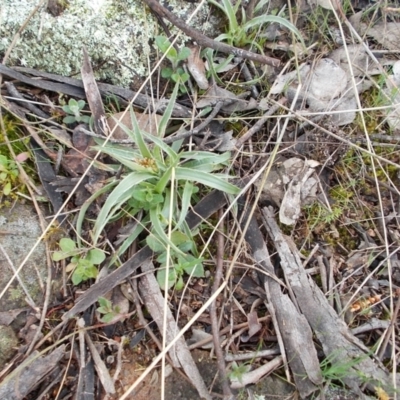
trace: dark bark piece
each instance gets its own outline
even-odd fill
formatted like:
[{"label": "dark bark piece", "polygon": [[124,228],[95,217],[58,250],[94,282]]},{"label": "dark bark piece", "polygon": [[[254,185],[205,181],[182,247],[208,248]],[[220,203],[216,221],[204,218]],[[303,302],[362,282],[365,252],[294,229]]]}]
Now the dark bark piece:
[{"label": "dark bark piece", "polygon": [[65,354],[65,346],[63,345],[58,347],[52,352],[46,356],[39,356],[39,352],[35,352],[15,370],[6,377],[0,385],[0,398],[10,400],[20,400],[29,394],[40,382],[44,378],[49,374],[51,370],[55,368]]},{"label": "dark bark piece", "polygon": [[394,389],[388,373],[378,361],[372,359],[371,353],[358,338],[356,338],[330,305],[322,292],[312,279],[308,277],[304,269],[297,249],[291,239],[282,234],[276,222],[271,209],[263,208],[264,222],[269,234],[275,245],[281,260],[281,265],[286,277],[287,283],[291,287],[301,311],[307,320],[321,344],[326,356],[331,358],[340,365],[347,365],[348,374],[343,380],[349,387],[362,396],[360,387],[366,383],[369,389],[374,390],[373,387],[383,387],[390,395]]},{"label": "dark bark piece", "polygon": [[[59,191],[58,192],[56,187],[51,184],[56,181],[57,177],[52,167],[51,159],[45,153],[34,140],[32,137],[30,141],[30,146],[34,154],[36,163],[37,170],[40,180],[47,195],[52,205],[54,214],[58,213],[58,212],[62,207],[63,203],[63,199]],[[62,216],[58,216],[57,220],[61,223],[65,217]]]},{"label": "dark bark piece", "polygon": [[[0,74],[17,80],[28,85],[50,91],[59,93],[63,93],[75,98],[79,98],[83,99],[86,97],[83,88],[83,83],[81,80],[48,73],[28,68],[20,67],[9,68],[0,63]],[[162,99],[153,101],[149,96],[138,93],[131,90],[109,84],[101,83],[97,83],[99,89],[102,96],[106,96],[115,95],[127,102],[135,98],[134,105],[141,107],[145,110],[148,106],[151,110],[161,114],[165,111],[169,103],[169,99]],[[178,118],[188,118],[192,116],[192,110],[175,102],[175,104],[171,115]],[[51,80],[51,81],[33,79],[26,76],[21,72]],[[153,108],[153,104],[156,104],[156,109]]]},{"label": "dark bark piece", "polygon": [[86,95],[87,100],[93,117],[94,123],[94,130],[96,134],[101,135],[105,135],[103,124],[105,120],[105,112],[102,100],[101,95],[96,82],[94,78],[93,71],[90,62],[89,57],[85,48],[83,48],[83,64],[81,70],[82,80],[84,87]]},{"label": "dark bark piece", "polygon": [[[140,267],[144,262],[152,257],[153,253],[149,247],[145,246],[121,266],[106,277],[93,285],[78,299],[74,307],[63,316],[63,320],[70,318],[76,314],[83,311],[98,300],[99,297],[105,295],[109,291],[118,285]],[[194,228],[205,219],[206,219],[221,208],[227,201],[224,193],[217,191],[213,191],[199,202],[192,211],[187,214],[186,221],[190,229]]]},{"label": "dark bark piece", "polygon": [[[38,107],[25,99],[25,97],[21,94],[19,92],[14,85],[10,82],[4,82],[5,86],[7,87],[7,91],[9,92],[10,96],[14,97],[13,101],[15,101],[21,106],[41,118],[46,119],[50,118],[50,116],[44,112]],[[21,101],[16,100],[21,98]]]},{"label": "dark bark piece", "polygon": [[[316,350],[313,345],[312,336],[312,332],[304,316],[299,313],[287,295],[283,295],[279,283],[273,278],[275,275],[274,268],[270,260],[268,251],[256,219],[252,217],[248,228],[245,237],[251,248],[255,259],[259,264],[270,276],[265,278],[266,291],[269,292],[269,300],[272,304],[272,308],[275,312],[279,330],[285,347],[280,351],[285,353],[296,383],[296,387],[303,399],[319,388],[315,386],[323,382]],[[247,215],[242,220],[242,228],[244,228]]]},{"label": "dark bark piece", "polygon": [[3,64],[0,64],[0,74],[17,80],[23,83],[27,84],[31,86],[36,87],[54,92],[67,94],[72,97],[80,98],[84,98],[85,96],[83,89],[72,85],[42,80],[36,80],[28,77],[19,72],[7,67]]}]

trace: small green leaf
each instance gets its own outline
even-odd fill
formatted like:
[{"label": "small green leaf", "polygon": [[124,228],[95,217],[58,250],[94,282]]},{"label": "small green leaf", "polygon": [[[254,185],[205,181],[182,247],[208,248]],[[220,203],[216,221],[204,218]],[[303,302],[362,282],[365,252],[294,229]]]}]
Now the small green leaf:
[{"label": "small green leaf", "polygon": [[67,124],[71,124],[76,122],[76,120],[75,116],[73,116],[69,115],[71,116],[67,116],[63,119],[63,123]]},{"label": "small green leaf", "polygon": [[88,124],[90,123],[91,117],[89,116],[81,116],[77,118],[78,123],[79,122],[82,122]]},{"label": "small green leaf", "polygon": [[162,242],[154,235],[150,233],[146,238],[146,243],[150,248],[153,251],[157,253],[162,251],[165,250],[166,245]]},{"label": "small green leaf", "polygon": [[103,297],[99,297],[98,299],[98,303],[99,303],[101,307],[108,309],[108,310],[112,308],[112,304],[111,301]]},{"label": "small green leaf", "polygon": [[176,83],[182,82],[181,81],[181,75],[178,73],[174,73],[171,75],[171,79]]},{"label": "small green leaf", "polygon": [[190,275],[194,277],[204,277],[204,268],[202,263],[202,259],[198,259],[194,257],[189,254],[189,255],[186,256],[186,260],[182,259],[182,257],[178,257],[180,262],[180,264],[185,272],[189,275]]},{"label": "small green leaf", "polygon": [[175,231],[171,233],[171,241],[177,246],[178,246],[188,241],[190,241],[190,238],[189,238],[183,233],[179,231]]},{"label": "small green leaf", "polygon": [[[165,287],[166,274],[166,270],[167,269],[163,268],[157,271],[157,273],[156,278],[159,285],[162,290],[166,290]],[[169,289],[174,286],[175,283],[177,279],[177,277],[176,273],[174,269],[170,269],[168,276],[168,284],[167,289]]]},{"label": "small green leaf", "polygon": [[98,265],[102,263],[105,259],[105,254],[102,250],[96,249],[90,249],[86,257],[86,259],[92,263],[93,264]]},{"label": "small green leaf", "polygon": [[71,98],[68,103],[69,107],[77,107],[79,108],[78,102],[75,99]]},{"label": "small green leaf", "polygon": [[77,102],[77,106],[79,110],[81,110],[85,107],[85,103],[86,104],[84,100],[80,100]]},{"label": "small green leaf", "polygon": [[4,170],[7,166],[9,161],[7,157],[3,155],[0,155],[0,166],[3,166],[4,168]]},{"label": "small green leaf", "polygon": [[75,270],[71,278],[72,281],[74,285],[78,285],[79,284],[84,280],[81,274],[77,273],[77,270]]},{"label": "small green leaf", "polygon": [[6,197],[7,196],[11,193],[11,189],[12,187],[10,182],[8,182],[4,185],[3,189],[3,193]]},{"label": "small green leaf", "polygon": [[57,261],[55,262],[62,260],[66,258],[68,258],[68,254],[66,257],[65,253],[61,252],[55,251],[52,256],[53,261]]},{"label": "small green leaf", "polygon": [[64,105],[63,107],[62,105],[62,109],[65,113],[69,114],[72,114],[72,112],[69,107],[68,105]]},{"label": "small green leaf", "polygon": [[85,271],[85,280],[90,279],[95,279],[97,277],[98,273],[97,267],[93,266],[89,268]]},{"label": "small green leaf", "polygon": [[186,73],[184,73],[180,75],[181,79],[181,80],[183,83],[187,82],[190,76],[189,74],[185,72]]},{"label": "small green leaf", "polygon": [[59,245],[62,251],[65,252],[71,252],[75,250],[76,250],[76,242],[69,238],[62,238],[59,243]]},{"label": "small green leaf", "polygon": [[102,316],[100,320],[105,323],[108,323],[112,321],[115,317],[115,313],[111,312],[109,313],[108,313],[103,316]]},{"label": "small green leaf", "polygon": [[184,286],[184,283],[183,278],[184,277],[180,276],[179,277],[175,284],[175,289],[178,291],[182,290]]},{"label": "small green leaf", "polygon": [[156,36],[155,41],[156,44],[159,49],[164,53],[167,51],[170,44],[169,40],[164,36]]},{"label": "small green leaf", "polygon": [[181,61],[182,61],[188,58],[189,57],[191,52],[189,48],[185,47],[184,47],[179,51],[177,59]]},{"label": "small green leaf", "polygon": [[161,76],[166,79],[172,78],[171,77],[173,73],[173,72],[172,68],[168,67],[163,67],[165,68],[162,68],[161,72]]}]

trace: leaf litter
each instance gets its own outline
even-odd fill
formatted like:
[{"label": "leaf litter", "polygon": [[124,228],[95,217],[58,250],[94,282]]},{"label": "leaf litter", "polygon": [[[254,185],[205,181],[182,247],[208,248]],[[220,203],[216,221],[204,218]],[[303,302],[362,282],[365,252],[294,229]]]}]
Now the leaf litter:
[{"label": "leaf litter", "polygon": [[[245,387],[252,396],[265,396],[250,384],[264,382],[273,371],[292,383],[300,398],[328,394],[331,384],[338,384],[354,398],[381,398],[394,395],[397,386],[392,348],[396,346],[400,276],[398,272],[398,152],[400,64],[390,51],[398,50],[397,20],[375,20],[367,6],[367,19],[348,14],[355,32],[368,38],[362,43],[353,40],[326,53],[312,47],[293,58],[296,47],[285,29],[273,31],[273,58],[246,53],[250,60],[273,64],[269,70],[236,57],[215,57],[214,61],[225,66],[213,71],[198,47],[192,46],[186,67],[193,78],[191,89],[181,93],[177,102],[136,93],[95,81],[88,54],[83,54],[82,81],[0,64],[0,72],[7,84],[1,96],[5,110],[16,116],[42,152],[40,162],[50,167],[59,158],[62,176],[51,175],[56,192],[46,191],[56,217],[67,208],[85,207],[88,218],[80,221],[79,236],[66,228],[66,217],[58,219],[68,236],[82,248],[81,263],[98,247],[106,256],[97,279],[70,288],[72,308],[67,309],[65,300],[59,303],[60,312],[48,332],[65,325],[79,336],[79,346],[74,348],[73,364],[80,370],[78,386],[67,384],[78,395],[96,390],[91,381],[95,373],[101,382],[97,390],[109,398],[127,398],[152,371],[161,360],[184,372],[199,397],[210,399],[216,394],[228,399],[239,395],[238,389]],[[162,292],[153,271],[164,264],[154,254],[158,245],[145,246],[145,236],[154,232],[141,212],[131,219],[129,210],[116,208],[104,231],[95,233],[101,240],[91,245],[91,231],[111,188],[126,171],[111,155],[127,160],[125,165],[139,161],[137,149],[145,153],[158,146],[172,157],[163,140],[173,148],[182,145],[199,154],[206,151],[214,155],[230,151],[230,181],[244,189],[219,227],[216,213],[232,202],[220,191],[196,192],[196,205],[187,203],[191,186],[186,185],[181,199],[188,213],[178,219],[185,231],[200,232],[199,246],[206,255],[182,266],[188,274],[174,271],[173,283],[182,286]],[[49,374],[67,349],[61,344],[53,351],[45,345],[47,337],[37,339],[42,350],[49,351],[49,368],[40,372],[45,382],[40,386],[29,383],[16,389],[15,376],[28,373],[32,358],[15,358],[4,371],[0,388],[10,399],[44,393],[49,385]],[[58,101],[56,92],[78,99],[85,98],[89,106],[79,109],[92,117],[86,126],[67,120],[67,126],[47,122]],[[222,346],[225,354],[216,351],[220,379],[203,380],[204,370],[194,362],[189,350],[199,343],[212,341]],[[140,352],[146,353],[145,371],[132,382],[121,376],[129,353],[139,359]],[[331,24],[343,23],[332,10],[343,12],[341,5],[317,1],[317,6],[304,5],[303,21],[325,8]],[[216,51],[231,52],[237,51],[198,35],[180,22],[176,25]],[[152,341],[149,349],[141,338],[132,349],[123,340],[144,329]],[[27,111],[22,100],[44,97],[51,100]],[[251,364],[229,363],[231,358],[245,352],[252,354]],[[217,291],[212,295],[210,289],[215,273],[225,274]],[[145,3],[168,20],[172,16],[152,0]],[[188,241],[168,244],[170,249],[189,252]],[[141,188],[149,203],[158,201],[148,186]],[[154,112],[167,113],[169,106],[171,114],[180,121],[166,121]],[[196,169],[213,167],[196,159],[187,161]],[[96,149],[109,143],[114,151],[97,155]],[[222,242],[213,239],[212,228],[225,232]],[[60,157],[50,141],[67,146]],[[146,158],[139,160],[142,168],[158,168]],[[213,301],[219,318],[217,327],[209,308]],[[172,135],[158,138],[159,129],[168,127]],[[138,119],[138,132],[145,132],[141,143],[133,133]],[[23,310],[5,317],[7,326]],[[207,272],[194,272],[199,259]],[[167,369],[161,366],[161,374],[168,387]],[[68,323],[70,317],[82,315],[77,324]],[[192,330],[192,339],[186,343],[183,333]],[[284,71],[277,61],[278,54],[287,64]],[[39,170],[38,176],[44,186],[47,175]],[[198,344],[212,354],[217,347]],[[59,262],[66,257],[57,257],[57,249],[53,249],[53,260]],[[256,356],[273,348],[265,360]],[[135,109],[124,108],[133,97]],[[107,348],[103,336],[115,341]],[[324,41],[322,25],[316,35]],[[309,32],[298,24],[306,40]],[[38,129],[31,126],[32,114],[37,123]],[[9,80],[20,81],[13,89]],[[160,376],[152,374],[153,386]],[[107,93],[116,103],[103,98]],[[60,202],[59,193],[68,194]],[[212,326],[218,337],[209,332]]]}]

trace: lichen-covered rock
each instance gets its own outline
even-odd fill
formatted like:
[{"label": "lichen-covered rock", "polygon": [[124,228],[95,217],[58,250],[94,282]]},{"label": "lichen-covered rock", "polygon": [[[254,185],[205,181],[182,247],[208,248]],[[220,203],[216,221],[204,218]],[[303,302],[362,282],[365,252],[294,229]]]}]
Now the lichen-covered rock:
[{"label": "lichen-covered rock", "polygon": [[0,370],[4,368],[5,364],[9,361],[16,352],[16,347],[18,343],[18,339],[12,328],[8,326],[0,325]]},{"label": "lichen-covered rock", "polygon": [[[36,242],[41,234],[41,229],[34,207],[20,204],[16,204],[10,209],[3,207],[0,210],[0,230],[1,234],[0,239],[2,248],[0,254],[0,292],[2,292],[14,275],[13,268],[17,270],[20,265]],[[24,290],[21,286],[21,282],[25,287],[31,298],[38,306],[42,306],[43,291],[41,285],[45,285],[47,280],[47,272],[46,251],[44,243],[42,241],[35,249],[27,262],[21,270],[19,274],[19,280],[15,278],[0,300],[0,309],[2,312],[27,307],[26,294]]]},{"label": "lichen-covered rock", "polygon": [[[55,12],[48,8],[43,7],[36,12],[23,31],[10,56],[8,65],[20,65],[62,75],[79,75],[82,62],[82,46],[86,46],[97,78],[128,87],[133,78],[148,76],[148,58],[154,51],[151,42],[155,35],[162,34],[157,22],[144,2],[140,0],[66,0],[61,2],[63,6]],[[0,55],[4,55],[11,43],[14,36],[37,4],[37,0],[1,0],[0,13]],[[160,1],[185,22],[198,5],[181,0]],[[208,9],[205,5],[189,24],[203,30],[211,27],[207,22]]]}]

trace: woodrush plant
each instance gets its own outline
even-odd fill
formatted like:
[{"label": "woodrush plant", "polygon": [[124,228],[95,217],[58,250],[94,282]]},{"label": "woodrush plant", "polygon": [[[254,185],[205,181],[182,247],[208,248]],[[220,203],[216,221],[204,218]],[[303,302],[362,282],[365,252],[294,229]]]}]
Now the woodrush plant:
[{"label": "woodrush plant", "polygon": [[[296,35],[297,37],[304,46],[303,38],[297,28],[289,21],[279,16],[273,15],[260,15],[248,20],[246,14],[244,7],[241,6],[241,1],[236,1],[234,6],[232,0],[222,0],[219,2],[216,0],[208,0],[208,2],[218,8],[224,13],[228,20],[227,30],[226,33],[220,35],[214,40],[223,41],[235,47],[254,46],[263,54],[263,49],[257,42],[255,39],[259,29],[262,25],[270,23],[278,23]],[[254,14],[260,13],[269,0],[260,0],[254,9]],[[240,23],[237,15],[240,7],[241,11],[241,18]]]},{"label": "woodrush plant", "polygon": [[197,277],[204,277],[203,261],[199,256],[194,238],[197,233],[189,228],[185,219],[199,189],[196,183],[208,188],[217,189],[231,195],[237,194],[240,189],[228,182],[228,175],[215,172],[228,164],[230,153],[214,154],[209,152],[180,150],[182,140],[174,142],[170,147],[162,141],[170,119],[179,88],[179,83],[177,83],[168,106],[159,124],[157,136],[151,135],[140,129],[134,113],[130,109],[133,131],[121,125],[121,127],[138,147],[133,149],[110,143],[105,144],[103,140],[96,139],[99,144],[93,148],[112,157],[125,167],[125,173],[121,179],[111,182],[89,199],[82,208],[78,217],[77,228],[79,237],[84,217],[91,202],[103,193],[110,192],[95,221],[92,232],[93,247],[96,247],[102,233],[107,224],[118,219],[128,216],[137,221],[116,253],[116,258],[122,255],[145,228],[148,233],[146,243],[157,255],[157,260],[161,266],[157,273],[157,279],[161,288],[166,289],[175,285],[176,290],[183,287],[183,277],[185,273]]}]

